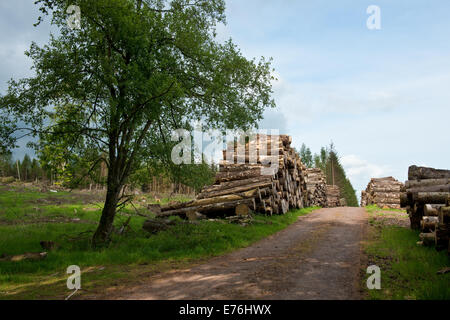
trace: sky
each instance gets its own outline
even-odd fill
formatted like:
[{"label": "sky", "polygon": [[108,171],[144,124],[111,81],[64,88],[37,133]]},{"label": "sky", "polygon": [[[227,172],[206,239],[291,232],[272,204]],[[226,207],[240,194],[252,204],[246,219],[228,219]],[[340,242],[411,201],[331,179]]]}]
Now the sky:
[{"label": "sky", "polygon": [[[227,24],[218,26],[218,42],[232,38],[247,58],[272,57],[277,80],[273,84],[276,109],[266,111],[261,127],[269,129],[278,129],[293,136],[293,145],[299,148],[303,142],[316,153],[323,146],[334,143],[349,178],[359,195],[372,177],[393,176],[401,181],[406,181],[408,168],[412,164],[441,168],[450,168],[449,128],[450,111],[450,2],[446,0],[423,1],[419,0],[351,0],[309,0],[226,0]],[[4,93],[10,78],[18,79],[32,74],[30,60],[23,54],[33,40],[41,45],[47,42],[51,28],[47,22],[37,28],[33,27],[39,13],[32,0],[4,1],[0,1],[0,93]],[[381,30],[368,30],[366,23],[370,15],[366,10],[371,4],[380,7]],[[23,147],[14,153],[19,158],[26,152],[33,153]]]}]

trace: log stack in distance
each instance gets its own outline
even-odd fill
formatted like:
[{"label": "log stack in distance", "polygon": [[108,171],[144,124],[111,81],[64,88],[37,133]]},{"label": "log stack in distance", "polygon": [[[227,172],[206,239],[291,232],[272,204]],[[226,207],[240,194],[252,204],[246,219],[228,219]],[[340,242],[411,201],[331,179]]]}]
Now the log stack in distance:
[{"label": "log stack in distance", "polygon": [[326,188],[326,192],[327,204],[326,206],[330,208],[337,207],[341,206],[341,202],[340,193],[339,187],[335,185],[327,185]]},{"label": "log stack in distance", "polygon": [[326,177],[322,170],[318,168],[308,168],[305,172],[305,179],[306,183],[307,195],[306,199],[307,205],[311,207],[316,206],[327,207],[327,190]]},{"label": "log stack in distance", "polygon": [[361,196],[361,206],[364,207],[370,205],[376,205],[381,208],[385,208],[400,209],[400,199],[401,191],[404,185],[392,177],[387,177],[385,178],[372,178],[367,187],[365,191],[362,191]]},{"label": "log stack in distance", "polygon": [[[315,190],[309,190],[306,175],[306,167],[302,162],[300,157],[291,146],[292,138],[286,135],[274,136],[256,135],[244,143],[239,144],[236,142],[228,145],[227,149],[223,151],[223,159],[220,163],[219,171],[216,175],[214,184],[203,188],[194,201],[163,206],[157,217],[179,216],[187,217],[189,213],[195,212],[210,217],[238,216],[243,212],[254,212],[269,215],[285,214],[291,209],[297,209],[313,205],[323,205],[327,203],[321,174],[316,170],[311,170],[310,181],[315,181],[309,185]],[[271,164],[266,162],[269,157],[278,167],[271,172]]]}]

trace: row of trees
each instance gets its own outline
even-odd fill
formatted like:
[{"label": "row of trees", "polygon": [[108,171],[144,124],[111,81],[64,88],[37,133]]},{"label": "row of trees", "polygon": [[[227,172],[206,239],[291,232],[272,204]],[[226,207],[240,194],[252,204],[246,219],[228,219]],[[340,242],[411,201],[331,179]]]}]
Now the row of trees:
[{"label": "row of trees", "polygon": [[[82,157],[70,162],[66,160],[58,161],[58,156],[40,153],[40,159],[32,158],[26,153],[22,160],[14,160],[11,153],[8,152],[0,154],[0,177],[13,177],[18,180],[25,182],[42,182],[50,184],[54,184],[69,188],[103,188],[106,186],[107,168],[104,162],[100,162],[94,165],[86,158]],[[173,187],[171,192],[175,193],[179,193],[181,187],[185,186],[197,191],[207,184],[212,183],[216,170],[216,166],[205,164],[184,166],[178,170],[172,170],[177,167],[170,168],[159,163],[146,162],[141,164],[133,173],[128,180],[128,185],[132,190],[137,188],[143,191],[147,191],[156,180],[161,189],[167,190],[169,185]]]},{"label": "row of trees", "polygon": [[27,153],[24,157],[21,162],[20,160],[14,161],[12,157],[11,153],[2,153],[0,156],[0,177],[13,177],[22,181],[34,181],[42,179],[46,177],[46,173],[41,167],[39,161],[36,159],[31,159]]},{"label": "row of trees", "polygon": [[331,143],[329,147],[322,147],[319,153],[313,155],[309,147],[303,144],[299,152],[303,162],[306,166],[310,168],[314,167],[322,169],[326,176],[327,180],[327,184],[336,185],[339,187],[342,197],[346,199],[347,205],[357,207],[358,205],[358,201],[356,196],[356,192],[346,174],[344,169],[340,162],[338,152],[336,151],[333,143]]}]

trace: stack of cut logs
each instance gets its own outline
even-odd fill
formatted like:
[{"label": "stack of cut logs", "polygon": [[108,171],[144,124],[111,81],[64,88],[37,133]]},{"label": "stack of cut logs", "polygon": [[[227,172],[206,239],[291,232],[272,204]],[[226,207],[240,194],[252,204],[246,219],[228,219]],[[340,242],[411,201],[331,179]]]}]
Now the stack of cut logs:
[{"label": "stack of cut logs", "polygon": [[[220,164],[220,169],[215,178],[215,184],[205,187],[197,196],[195,200],[185,203],[179,203],[162,207],[158,217],[164,217],[176,215],[184,217],[196,217],[200,215],[211,217],[216,216],[247,216],[251,211],[269,215],[276,214],[284,214],[293,208],[302,208],[307,205],[308,200],[304,173],[306,168],[302,163],[300,157],[291,146],[292,138],[286,135],[280,135],[278,140],[274,136],[256,135],[244,143],[238,144],[238,142],[228,144],[227,149],[223,151],[224,160]],[[271,165],[267,159],[276,164],[275,170],[270,169]],[[274,156],[270,154],[275,151]]]},{"label": "stack of cut logs", "polygon": [[449,249],[450,223],[450,170],[445,170],[413,166],[410,166],[408,174],[408,180],[401,195],[401,206],[407,209],[410,219],[412,229],[421,230],[422,234],[420,235],[421,241],[424,245],[435,245],[438,250]]},{"label": "stack of cut logs", "polygon": [[387,177],[385,178],[373,178],[369,183],[365,191],[362,192],[361,197],[361,206],[366,206],[375,204],[379,207],[383,208],[387,208],[400,209],[400,198],[401,190],[404,184],[391,177]]},{"label": "stack of cut logs", "polygon": [[367,194],[365,190],[361,191],[361,207],[366,207],[368,205],[367,202]]},{"label": "stack of cut logs", "polygon": [[305,172],[305,177],[307,193],[307,198],[306,200],[307,206],[313,207],[314,206],[318,206],[325,207],[327,204],[327,192],[326,177],[322,170],[317,168],[308,168]]},{"label": "stack of cut logs", "polygon": [[327,185],[326,188],[326,197],[327,201],[326,206],[330,208],[337,207],[341,206],[340,191],[338,186],[334,185]]}]

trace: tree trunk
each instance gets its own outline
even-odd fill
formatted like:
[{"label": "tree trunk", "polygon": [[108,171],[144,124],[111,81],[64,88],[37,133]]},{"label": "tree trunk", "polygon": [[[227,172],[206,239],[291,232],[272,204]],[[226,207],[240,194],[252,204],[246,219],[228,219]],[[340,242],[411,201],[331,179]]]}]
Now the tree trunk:
[{"label": "tree trunk", "polygon": [[117,165],[112,166],[108,172],[107,192],[103,210],[102,211],[100,222],[94,235],[92,241],[92,246],[95,248],[106,246],[110,243],[110,236],[113,229],[113,224],[116,213],[117,206],[119,201],[120,192],[123,186],[119,181],[119,170],[117,170]]},{"label": "tree trunk", "polygon": [[104,206],[101,217],[100,222],[96,231],[93,237],[93,241],[92,243],[93,247],[100,247],[104,246],[108,244],[110,240],[110,235],[112,231],[113,225],[114,220],[119,199],[119,193],[112,190],[108,190]]}]

